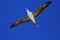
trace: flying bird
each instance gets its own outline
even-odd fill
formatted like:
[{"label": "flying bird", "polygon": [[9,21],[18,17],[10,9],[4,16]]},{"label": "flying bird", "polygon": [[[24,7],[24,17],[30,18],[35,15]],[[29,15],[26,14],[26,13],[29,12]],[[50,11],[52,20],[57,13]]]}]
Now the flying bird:
[{"label": "flying bird", "polygon": [[[47,1],[49,2],[46,2],[39,6],[35,11],[31,12],[29,10],[27,9],[25,10],[28,10],[27,12],[29,11],[30,13],[28,13],[28,16],[26,16],[15,21],[10,27],[11,28],[18,26],[17,25],[30,21],[31,19],[36,26],[37,24],[35,20],[35,16],[36,17],[40,14],[41,14],[42,11],[51,4],[51,1]],[[32,15],[32,19],[31,16],[30,15]]]}]

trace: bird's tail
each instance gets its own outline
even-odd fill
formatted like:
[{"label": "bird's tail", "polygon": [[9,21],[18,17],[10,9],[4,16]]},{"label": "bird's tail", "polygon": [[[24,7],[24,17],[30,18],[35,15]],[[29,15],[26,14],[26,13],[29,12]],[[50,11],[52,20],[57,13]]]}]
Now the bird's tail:
[{"label": "bird's tail", "polygon": [[38,23],[34,23],[35,26],[38,27]]}]

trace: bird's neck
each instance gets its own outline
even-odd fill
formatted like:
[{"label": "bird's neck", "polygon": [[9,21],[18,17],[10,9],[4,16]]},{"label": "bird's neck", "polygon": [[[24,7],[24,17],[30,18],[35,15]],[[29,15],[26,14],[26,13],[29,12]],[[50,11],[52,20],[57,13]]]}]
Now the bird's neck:
[{"label": "bird's neck", "polygon": [[27,13],[31,13],[30,12],[27,8],[27,11],[26,9]]}]

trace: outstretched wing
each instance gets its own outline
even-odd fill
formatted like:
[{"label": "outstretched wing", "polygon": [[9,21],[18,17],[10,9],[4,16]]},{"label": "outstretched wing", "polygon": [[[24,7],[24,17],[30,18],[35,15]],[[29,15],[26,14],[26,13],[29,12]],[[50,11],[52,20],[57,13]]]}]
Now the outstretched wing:
[{"label": "outstretched wing", "polygon": [[41,12],[53,2],[49,1],[47,2],[46,2],[39,6],[33,13],[35,17],[39,15],[40,13],[41,15]]},{"label": "outstretched wing", "polygon": [[[51,5],[51,1],[49,1],[42,4],[42,5],[38,7],[38,9],[33,12],[34,17],[38,16],[44,9],[45,8],[49,6],[50,3]],[[30,21],[30,20],[29,16],[26,16],[26,17],[19,19],[12,24],[11,27],[12,28],[22,23],[24,23],[28,21]]]},{"label": "outstretched wing", "polygon": [[11,28],[12,28],[18,25],[26,22],[30,20],[29,16],[25,16],[27,17],[21,18],[19,19],[14,22],[10,27]]}]

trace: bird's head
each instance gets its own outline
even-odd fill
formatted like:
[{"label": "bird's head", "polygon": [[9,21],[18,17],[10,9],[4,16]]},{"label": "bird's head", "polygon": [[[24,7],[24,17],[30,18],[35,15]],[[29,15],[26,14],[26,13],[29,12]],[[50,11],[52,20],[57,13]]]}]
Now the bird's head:
[{"label": "bird's head", "polygon": [[27,9],[29,8],[25,8],[28,14],[30,11]]}]

